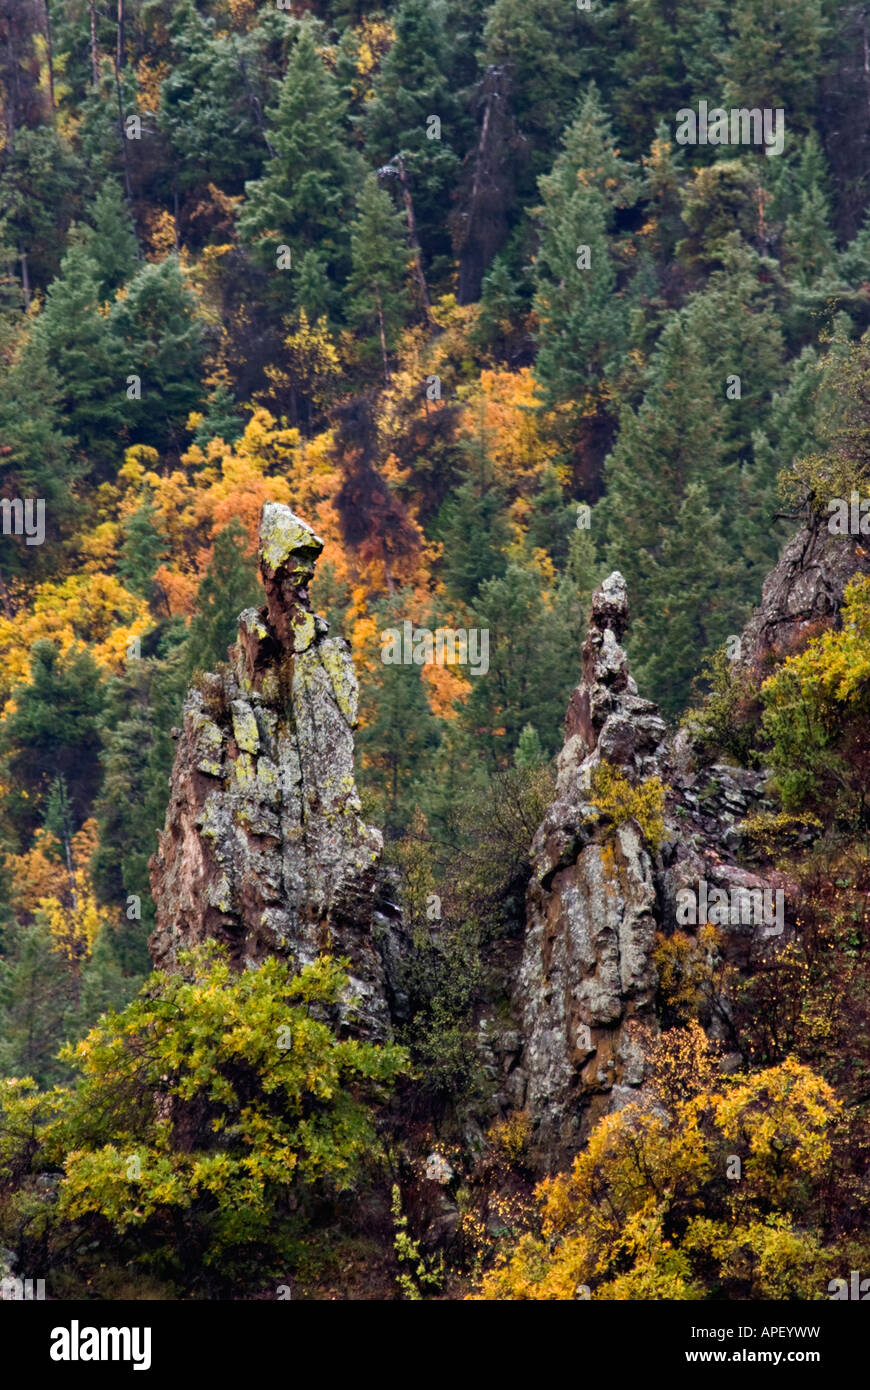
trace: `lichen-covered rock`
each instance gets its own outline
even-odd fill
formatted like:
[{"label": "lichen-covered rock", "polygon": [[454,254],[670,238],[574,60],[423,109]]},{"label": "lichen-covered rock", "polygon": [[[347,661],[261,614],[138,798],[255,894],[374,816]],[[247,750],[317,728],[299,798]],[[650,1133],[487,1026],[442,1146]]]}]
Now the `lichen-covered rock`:
[{"label": "lichen-covered rock", "polygon": [[285,954],[301,966],[326,950],[351,960],[351,993],[343,1012],[347,1023],[370,1036],[386,1036],[390,1025],[390,981],[397,954],[398,909],[380,867],[382,836],[362,821],[354,776],[353,728],[356,720],[357,684],[347,643],[328,635],[328,624],[310,612],[307,588],[323,541],[285,505],[267,503],[260,523],[260,565],[267,601],[263,609],[242,612],[228,675],[207,675],[185,701],[183,728],[177,743],[166,822],[150,869],[158,923],[150,944],[155,965],[173,970],[180,950],[210,937],[227,944],[237,966],[253,966],[270,953]]},{"label": "lichen-covered rock", "polygon": [[[766,808],[763,772],[718,765],[699,769],[686,733],[669,736],[654,704],[639,697],[621,642],[629,622],[625,581],[615,572],[596,590],[582,656],[582,676],[568,706],[565,743],[558,759],[556,795],[532,843],[526,933],[516,999],[524,1046],[504,1101],[526,1107],[535,1125],[535,1148],[549,1167],[564,1164],[601,1114],[625,1104],[632,1093],[642,1100],[648,1042],[656,1033],[654,951],[657,933],[696,932],[701,922],[681,926],[676,915],[681,890],[720,889],[742,907],[739,919],[721,924],[722,954],[739,970],[747,968],[765,939],[766,923],[746,920],[742,908],[756,894],[783,892],[786,925],[796,896],[791,885],[772,869],[745,866],[743,820]],[[634,819],[615,826],[590,802],[593,773],[602,760],[614,765],[632,785],[655,775],[665,784],[664,843],[653,852]],[[711,1033],[722,1032],[721,1017],[711,1022]]]},{"label": "lichen-covered rock", "polygon": [[592,771],[603,760],[616,764],[634,781],[656,773],[666,727],[653,703],[639,698],[621,642],[630,615],[623,576],[614,572],[596,591],[582,657],[582,679],[572,695],[566,719],[566,741],[558,761],[556,796],[532,844],[532,873],[527,900],[527,929],[518,987],[518,1004],[524,1027],[521,1073],[525,1081],[525,1103],[536,1126],[538,1146],[547,1150],[552,1163],[578,1147],[591,1122],[608,1107],[613,1086],[637,1086],[643,1081],[642,1033],[655,1029],[653,949],[658,915],[653,860],[636,821],[611,826],[589,802]]},{"label": "lichen-covered rock", "polygon": [[531,1113],[541,1124],[549,1145],[570,1146],[579,1140],[584,1104],[624,1079],[635,1086],[643,1079],[642,1065],[632,1055],[630,1076],[625,1075],[626,1045],[624,1026],[629,1019],[650,1022],[656,980],[651,958],[656,927],[652,862],[634,822],[626,822],[613,833],[584,847],[573,864],[558,871],[546,890],[534,879],[529,893],[529,924],[520,979],[526,1028],[523,1068],[527,1078],[526,1100]]},{"label": "lichen-covered rock", "polygon": [[791,650],[809,628],[821,622],[838,622],[845,589],[855,574],[870,574],[870,557],[859,536],[830,534],[823,518],[814,517],[787,543],[777,564],[764,581],[760,605],[748,622],[741,637],[740,661],[748,667],[759,669],[770,655],[783,654]]}]

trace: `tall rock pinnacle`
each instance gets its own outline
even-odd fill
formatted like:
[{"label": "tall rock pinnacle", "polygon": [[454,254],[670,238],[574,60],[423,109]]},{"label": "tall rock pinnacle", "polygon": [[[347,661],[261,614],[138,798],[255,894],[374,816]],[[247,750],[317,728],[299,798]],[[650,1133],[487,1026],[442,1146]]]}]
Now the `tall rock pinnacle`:
[{"label": "tall rock pinnacle", "polygon": [[654,704],[639,697],[621,643],[629,618],[625,580],[615,571],[596,590],[582,657],[582,678],[571,698],[566,718],[566,741],[559,757],[556,796],[535,836],[531,855],[533,872],[527,896],[527,930],[517,995],[524,1039],[522,1066],[526,1079],[526,1102],[542,1142],[556,1155],[576,1149],[589,1124],[628,1087],[639,1085],[643,1077],[642,1031],[654,1024],[655,973],[652,958],[656,924],[656,895],[651,857],[635,821],[611,827],[590,802],[592,773],[605,760],[634,781],[658,771],[657,755],[667,729]]},{"label": "tall rock pinnacle", "polygon": [[157,967],[175,969],[179,950],[211,937],[227,944],[238,967],[254,965],[270,953],[285,954],[301,966],[325,951],[352,960],[348,1021],[373,1037],[389,1030],[388,988],[378,938],[390,937],[390,909],[379,864],[382,848],[381,833],[363,822],[354,778],[353,731],[356,724],[358,689],[347,642],[328,635],[328,624],[310,611],[308,587],[324,542],[285,505],[266,503],[260,521],[259,554],[266,604],[242,613],[227,673],[205,676],[188,694],[173,768],[166,822],[150,866],[158,923],[149,945]]}]

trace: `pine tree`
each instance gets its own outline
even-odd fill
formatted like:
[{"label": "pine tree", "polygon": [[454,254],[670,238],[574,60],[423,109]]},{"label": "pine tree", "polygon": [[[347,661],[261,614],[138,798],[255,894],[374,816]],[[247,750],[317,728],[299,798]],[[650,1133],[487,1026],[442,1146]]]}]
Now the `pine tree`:
[{"label": "pine tree", "polygon": [[514,757],[514,764],[516,768],[522,771],[537,769],[545,764],[546,760],[536,728],[531,724],[527,724],[521,731]]},{"label": "pine tree", "polygon": [[722,105],[726,107],[784,108],[792,130],[809,129],[815,115],[817,98],[815,82],[807,82],[807,73],[818,71],[823,43],[829,31],[829,20],[823,0],[794,0],[786,7],[781,7],[773,0],[736,0],[730,11],[731,38],[723,57],[724,84]]},{"label": "pine tree", "polygon": [[69,1035],[67,1020],[74,1003],[73,979],[68,965],[53,948],[54,943],[47,925],[38,921],[26,926],[17,923],[8,929],[4,952],[0,960],[0,1076],[31,1076],[43,1087],[61,1083],[69,1077],[68,1069],[56,1061],[56,1054]]},{"label": "pine tree", "polygon": [[449,594],[462,603],[472,603],[485,580],[504,574],[507,562],[504,554],[511,536],[505,518],[506,498],[497,484],[491,467],[485,459],[474,461],[466,471],[462,482],[441,507],[435,526],[435,534],[442,541],[444,550],[444,578]]},{"label": "pine tree", "polygon": [[[258,264],[269,273],[272,295],[285,309],[301,303],[294,278],[306,253],[315,252],[324,273],[319,298],[326,295],[326,286],[345,281],[350,269],[348,218],[360,177],[360,158],[350,146],[343,128],[344,111],[336,81],[326,68],[317,48],[315,23],[303,22],[275,108],[269,111],[268,137],[274,152],[261,179],[246,184],[246,200],[239,222],[240,237],[249,245]],[[276,268],[280,246],[289,247],[292,267],[285,270]],[[312,303],[310,297],[305,307],[314,318],[332,304]]]},{"label": "pine tree", "polygon": [[[425,781],[439,741],[438,723],[430,711],[421,677],[421,667],[414,664],[392,664],[377,660],[371,670],[367,667],[360,673],[361,706],[366,712],[364,723],[356,737],[360,763],[359,776],[367,814],[375,817],[389,838],[397,838],[409,825],[420,798],[419,784]],[[402,624],[407,615],[410,595],[400,592],[376,606],[373,614],[379,632],[395,629],[402,633]]]},{"label": "pine tree", "polygon": [[335,288],[330,279],[328,266],[324,256],[316,247],[309,247],[299,258],[295,274],[294,302],[299,316],[304,314],[310,323],[323,319],[325,323],[338,310],[338,299]]},{"label": "pine tree", "polygon": [[[64,430],[75,440],[81,456],[99,476],[108,474],[117,462],[127,418],[125,411],[125,370],[109,321],[100,313],[99,272],[81,236],[74,237],[62,261],[60,277],[49,286],[44,309],[34,325],[32,339],[34,357],[50,364],[60,383],[59,405],[64,415]],[[29,348],[24,351],[25,368],[31,355]]]},{"label": "pine tree", "polygon": [[537,371],[548,406],[570,401],[578,405],[620,367],[627,340],[627,306],[618,289],[612,230],[614,210],[632,204],[640,186],[630,166],[620,158],[594,83],[584,97],[579,114],[565,134],[563,146],[550,174],[541,177],[540,243],[535,265],[536,292],[535,306],[539,321]]},{"label": "pine tree", "polygon": [[736,563],[729,554],[720,518],[711,511],[703,482],[692,482],[687,486],[671,524],[645,571],[641,613],[632,630],[633,673],[642,694],[656,701],[667,718],[677,716],[686,703],[693,677],[698,673],[703,661],[722,645],[729,634],[739,632],[750,611],[734,599]]},{"label": "pine tree", "polygon": [[255,561],[246,554],[247,537],[240,520],[234,519],[215,539],[212,559],[197,592],[196,611],[190,625],[187,647],[187,662],[190,670],[211,671],[217,663],[226,661],[228,648],[236,637],[239,613],[248,607],[258,606],[262,598],[262,591],[257,578]]},{"label": "pine tree", "polygon": [[401,153],[409,176],[418,236],[429,262],[449,254],[445,212],[459,170],[460,152],[464,148],[466,122],[448,76],[450,41],[445,25],[445,9],[442,0],[401,0],[394,18],[396,38],[384,60],[376,82],[374,99],[365,105],[364,122],[367,152],[384,165]]},{"label": "pine tree", "polygon": [[200,380],[204,345],[196,298],[185,282],[176,256],[172,255],[162,262],[146,264],[128,284],[126,295],[113,305],[109,321],[113,336],[129,374],[139,377],[141,396],[122,395],[125,417],[135,442],[145,443],[159,449],[178,448],[189,415],[201,402],[204,393]]},{"label": "pine tree", "polygon": [[561,570],[568,559],[571,539],[577,528],[577,511],[576,504],[565,502],[558,472],[552,464],[548,464],[542,473],[539,491],[535,496],[527,532],[527,541],[530,546],[545,550]]},{"label": "pine tree", "polygon": [[11,247],[18,258],[18,268],[27,301],[34,290],[42,290],[58,275],[64,246],[71,222],[79,210],[79,191],[85,183],[85,167],[80,154],[74,153],[70,143],[47,124],[18,131],[13,144],[6,141],[0,173],[0,245]]},{"label": "pine tree", "polygon": [[164,823],[174,751],[172,728],[180,723],[182,704],[190,679],[184,622],[174,619],[159,636],[151,634],[140,658],[131,660],[123,674],[107,684],[105,711],[101,717],[103,783],[94,811],[99,823],[99,842],[91,863],[92,879],[102,902],[121,911],[121,926],[111,935],[112,954],[127,975],[148,971],[147,938],[155,924],[155,909],[150,893],[148,861],[157,844],[157,836]]},{"label": "pine tree", "polygon": [[799,208],[787,218],[784,242],[785,255],[793,274],[805,289],[822,279],[827,278],[830,284],[834,282],[832,273],[836,265],[836,250],[830,223],[830,211],[821,189],[815,187],[808,192],[801,193]]},{"label": "pine tree", "polygon": [[495,257],[490,269],[483,277],[478,312],[470,334],[472,342],[478,350],[510,364],[528,347],[530,340],[527,329],[527,323],[531,307],[531,292],[527,280],[511,268],[509,255],[501,253]]},{"label": "pine tree", "polygon": [[389,381],[389,358],[396,345],[398,334],[408,319],[410,307],[406,281],[409,255],[403,218],[394,208],[388,194],[379,187],[376,174],[372,174],[366,179],[357,202],[357,215],[351,230],[352,273],[348,282],[348,320],[357,332],[361,356],[367,361],[381,361],[385,381]]},{"label": "pine tree", "polygon": [[[594,531],[601,534],[607,568],[620,570],[626,579],[634,613],[628,648],[634,662],[655,652],[645,693],[673,712],[688,696],[687,651],[691,648],[696,663],[731,632],[738,631],[745,609],[734,583],[745,562],[731,526],[737,516],[739,471],[736,458],[728,453],[723,417],[730,404],[714,383],[689,310],[673,316],[665,328],[650,365],[646,392],[638,410],[624,409],[616,442],[605,464],[606,495],[593,514]],[[682,565],[694,573],[701,563],[694,531],[686,529],[690,520],[706,538],[696,591],[681,580]],[[670,621],[676,599],[681,613],[680,623]],[[713,616],[706,619],[711,593],[716,595]],[[664,676],[670,660],[674,678]],[[703,651],[706,632],[714,634]]]},{"label": "pine tree", "polygon": [[201,15],[192,5],[185,4],[173,22],[172,57],[168,72],[160,88],[160,126],[170,140],[178,166],[177,181],[181,188],[214,183],[233,192],[240,191],[244,179],[259,171],[267,151],[260,127],[259,109],[266,101],[268,78],[262,58],[263,39],[256,29],[250,35],[233,32],[216,33],[216,18]]},{"label": "pine tree", "polygon": [[489,633],[489,671],[475,680],[460,715],[464,730],[476,741],[491,770],[511,764],[524,727],[532,723],[548,756],[559,746],[566,703],[577,678],[579,636],[567,605],[553,604],[545,590],[540,570],[511,562],[503,576],[484,581],[473,606],[474,626]]},{"label": "pine tree", "polygon": [[100,744],[99,725],[104,699],[101,672],[88,652],[80,648],[63,659],[50,641],[40,640],[32,648],[30,682],[16,687],[14,712],[0,725],[0,752],[4,766],[4,780],[14,785],[6,803],[9,820],[24,836],[36,828],[53,779],[63,775],[69,793],[74,827],[79,828],[89,813],[101,779],[99,760]]},{"label": "pine tree", "polygon": [[118,564],[118,572],[129,590],[151,602],[156,598],[154,575],[161,561],[167,557],[166,540],[156,523],[154,506],[150,493],[146,493],[138,509],[128,518],[123,527],[124,537],[121,554]]},{"label": "pine tree", "polygon": [[92,230],[86,241],[87,254],[94,263],[98,271],[97,288],[100,301],[108,300],[139,268],[139,250],[128,207],[124,200],[120,187],[115,179],[109,177],[103,184],[95,200],[85,211],[86,220]]},{"label": "pine tree", "polygon": [[602,387],[606,377],[619,370],[628,332],[626,304],[618,295],[616,269],[611,258],[607,230],[607,208],[602,194],[596,189],[579,186],[566,204],[545,200],[540,247],[535,265],[536,291],[534,305],[538,319],[536,375],[541,384],[542,398],[548,407],[570,403],[578,410]]},{"label": "pine tree", "polygon": [[[68,538],[79,523],[82,508],[75,486],[86,464],[75,456],[61,420],[63,386],[44,342],[24,335],[3,354],[8,369],[0,372],[0,489],[5,496],[44,499],[46,540]],[[33,580],[58,566],[58,547],[53,545],[29,546],[23,538],[4,537],[3,565],[0,574],[0,598],[9,581],[25,574]]]},{"label": "pine tree", "polygon": [[235,444],[244,432],[245,425],[233,393],[223,382],[219,382],[207,399],[204,410],[194,430],[193,443],[204,450],[212,439],[218,438],[229,444]]},{"label": "pine tree", "polygon": [[759,255],[733,232],[721,244],[722,268],[712,271],[705,289],[689,297],[685,310],[686,327],[702,362],[707,364],[712,391],[727,403],[723,418],[725,454],[730,455],[748,450],[753,430],[762,427],[774,387],[781,380],[784,348],[779,308],[783,293],[777,263]]},{"label": "pine tree", "polygon": [[[628,133],[630,146],[640,154],[649,143],[650,117],[673,119],[679,109],[692,105],[703,95],[715,105],[713,97],[722,90],[722,48],[729,15],[725,0],[712,0],[700,7],[691,0],[631,0],[618,19],[620,42],[614,59],[615,79],[612,100],[620,131]],[[750,104],[740,100],[736,105]]]},{"label": "pine tree", "polygon": [[[518,127],[531,146],[530,176],[533,180],[551,165],[561,132],[570,119],[584,75],[591,71],[589,60],[594,51],[594,32],[586,16],[578,13],[574,6],[554,6],[547,0],[494,0],[487,15],[483,39],[483,65],[511,69],[511,108]],[[533,188],[520,186],[523,193],[531,193]]]}]

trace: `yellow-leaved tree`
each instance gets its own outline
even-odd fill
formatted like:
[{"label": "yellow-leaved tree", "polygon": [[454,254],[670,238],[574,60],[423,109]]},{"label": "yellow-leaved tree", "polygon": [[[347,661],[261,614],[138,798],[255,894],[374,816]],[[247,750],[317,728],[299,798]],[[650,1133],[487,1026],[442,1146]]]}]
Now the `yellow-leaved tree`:
[{"label": "yellow-leaved tree", "polygon": [[539,1185],[540,1234],[526,1234],[486,1277],[472,1298],[486,1300],[649,1300],[826,1298],[829,1279],[842,1271],[843,1241],[829,1241],[824,1224],[823,1182],[832,1157],[832,1137],[840,1106],[827,1082],[793,1059],[751,1075],[723,1076],[701,1027],[695,1024],[663,1034],[650,1049],[649,1088],[643,1099],[601,1119],[570,1170]]}]

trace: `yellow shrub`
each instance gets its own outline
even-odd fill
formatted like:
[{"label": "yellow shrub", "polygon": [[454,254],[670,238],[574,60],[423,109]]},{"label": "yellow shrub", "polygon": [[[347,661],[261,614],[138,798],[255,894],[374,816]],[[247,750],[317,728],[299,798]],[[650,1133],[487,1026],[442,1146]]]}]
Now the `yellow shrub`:
[{"label": "yellow shrub", "polygon": [[634,787],[618,769],[603,761],[592,772],[590,802],[618,826],[628,819],[636,820],[653,852],[660,848],[665,836],[664,813],[665,786],[658,777],[650,777]]}]

